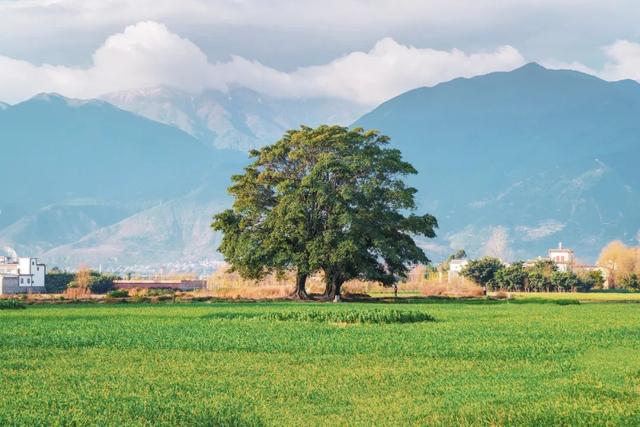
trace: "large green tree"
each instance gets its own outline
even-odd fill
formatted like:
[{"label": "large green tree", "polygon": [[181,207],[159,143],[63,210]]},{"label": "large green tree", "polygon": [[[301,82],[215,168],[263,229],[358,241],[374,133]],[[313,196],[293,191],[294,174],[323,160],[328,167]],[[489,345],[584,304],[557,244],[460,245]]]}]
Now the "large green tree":
[{"label": "large green tree", "polygon": [[556,271],[552,273],[550,280],[551,285],[555,291],[561,292],[574,291],[581,285],[580,278],[574,273],[570,271]]},{"label": "large green tree", "polygon": [[523,262],[515,262],[512,264],[502,268],[497,271],[494,276],[494,286],[497,288],[512,291],[519,291],[523,289],[526,283],[527,275]]},{"label": "large green tree", "polygon": [[597,270],[590,271],[581,273],[579,276],[581,283],[581,291],[588,291],[594,289],[602,289],[604,284],[604,278],[601,272]]},{"label": "large green tree", "polygon": [[402,177],[417,173],[412,166],[403,160],[399,151],[388,147],[389,138],[376,132],[333,126],[321,126],[314,129],[305,127],[287,132],[282,139],[272,145],[250,152],[253,160],[243,174],[234,176],[230,192],[235,198],[232,208],[215,216],[212,227],[224,233],[220,250],[234,270],[246,277],[258,279],[269,273],[294,269],[296,273],[296,297],[306,298],[305,282],[309,275],[322,270],[325,276],[327,297],[339,294],[342,284],[351,279],[375,280],[389,285],[406,276],[410,265],[430,262],[414,240],[414,236],[435,237],[436,219],[430,215],[415,215],[414,188],[406,186]]},{"label": "large green tree", "polygon": [[545,291],[548,292],[552,286],[551,277],[558,269],[557,265],[554,261],[547,259],[538,259],[532,266],[527,269],[527,275],[528,289],[539,292]]},{"label": "large green tree", "polygon": [[503,267],[502,263],[499,259],[491,257],[484,257],[477,260],[472,260],[465,266],[460,274],[486,289],[491,289],[494,285],[496,275]]}]

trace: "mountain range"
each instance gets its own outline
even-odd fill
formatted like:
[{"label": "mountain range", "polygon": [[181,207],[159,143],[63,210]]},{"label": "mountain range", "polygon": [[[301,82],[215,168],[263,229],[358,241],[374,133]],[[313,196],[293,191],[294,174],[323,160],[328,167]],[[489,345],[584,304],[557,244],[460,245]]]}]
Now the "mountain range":
[{"label": "mountain range", "polygon": [[246,88],[234,88],[225,93],[214,90],[207,90],[197,94],[193,94],[173,88],[162,86],[151,88],[105,94],[102,99],[125,110],[130,111],[159,122],[175,126],[206,144],[218,148],[249,150],[278,140],[286,130],[298,127],[302,124],[314,126],[324,123],[350,124],[367,110],[359,104],[337,99],[317,98],[296,100],[275,98]]},{"label": "mountain range", "polygon": [[548,70],[537,64],[530,64],[510,72],[499,72],[468,79],[461,78],[432,87],[412,90],[384,103],[357,121],[358,126],[377,129],[393,138],[393,142],[420,172],[413,180],[423,209],[436,214],[440,224],[440,238],[433,250],[445,253],[454,248],[465,248],[473,254],[493,254],[508,259],[519,259],[546,254],[546,250],[561,241],[574,248],[577,256],[585,261],[593,261],[604,244],[613,239],[621,239],[633,244],[640,236],[640,119],[640,84],[634,81],[607,82],[592,76],[574,71]]},{"label": "mountain range", "polygon": [[[208,221],[213,212],[229,203],[226,193],[230,175],[240,169],[246,158],[246,154],[233,150],[220,150],[209,147],[179,129],[122,110],[104,101],[79,101],[52,94],[41,94],[29,100],[0,111],[0,127],[2,134],[3,163],[0,172],[3,196],[0,200],[0,247],[10,246],[20,254],[37,256],[49,263],[74,268],[81,264],[96,266],[164,265],[174,262],[194,262],[194,252],[200,253],[196,261],[216,258],[214,249],[201,252],[202,244],[211,247],[214,237],[208,230]],[[187,238],[186,235],[200,235],[206,242],[201,244],[198,238]],[[196,221],[197,209],[206,209]]]},{"label": "mountain range", "polygon": [[0,142],[4,155],[0,175],[4,194],[0,201],[0,246],[11,246],[21,254],[38,256],[49,264],[73,268],[82,264],[120,270],[153,271],[209,271],[222,257],[214,250],[219,237],[208,228],[212,214],[231,204],[226,191],[231,173],[237,173],[247,161],[246,150],[275,141],[285,130],[302,124],[337,123],[381,130],[420,173],[409,180],[418,188],[419,210],[437,215],[440,225],[438,239],[422,243],[431,258],[437,261],[456,249],[465,248],[473,256],[489,254],[509,259],[534,257],[561,241],[585,261],[593,261],[602,245],[615,238],[634,243],[640,230],[640,120],[640,84],[633,81],[608,82],[574,71],[549,70],[532,63],[516,70],[460,79],[410,91],[386,102],[360,117],[363,106],[333,99],[281,100],[238,87],[226,93],[211,91],[193,94],[166,87],[107,94],[99,100],[72,100],[56,94],[43,94],[16,105],[0,104]]}]

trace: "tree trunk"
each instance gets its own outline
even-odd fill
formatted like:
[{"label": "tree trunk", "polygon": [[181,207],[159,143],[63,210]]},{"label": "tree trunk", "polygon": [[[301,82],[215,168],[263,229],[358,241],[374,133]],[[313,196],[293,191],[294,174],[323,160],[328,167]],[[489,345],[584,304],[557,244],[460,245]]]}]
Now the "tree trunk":
[{"label": "tree trunk", "polygon": [[334,298],[338,297],[337,299],[338,301],[341,294],[341,287],[343,283],[343,281],[341,281],[337,280],[334,284],[334,289],[335,293],[334,294]]},{"label": "tree trunk", "polygon": [[306,283],[307,275],[302,273],[296,273],[296,285],[294,293],[292,295],[293,298],[301,299],[301,300],[310,298],[309,297],[306,291]]},{"label": "tree trunk", "polygon": [[334,299],[339,296],[341,291],[341,287],[343,283],[340,279],[334,278],[329,278],[326,282],[325,290],[323,296],[327,299]]},{"label": "tree trunk", "polygon": [[323,292],[323,297],[329,299],[330,299],[334,298],[335,294],[335,290],[333,281],[329,280],[326,280],[326,284],[324,294]]}]

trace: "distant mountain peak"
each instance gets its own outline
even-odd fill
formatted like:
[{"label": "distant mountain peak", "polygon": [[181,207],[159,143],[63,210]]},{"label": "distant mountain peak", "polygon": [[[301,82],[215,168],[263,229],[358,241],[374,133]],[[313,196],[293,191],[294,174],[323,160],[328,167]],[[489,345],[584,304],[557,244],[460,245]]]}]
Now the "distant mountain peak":
[{"label": "distant mountain peak", "polygon": [[533,72],[538,71],[549,71],[549,69],[535,62],[530,62],[514,70],[515,71],[529,71]]},{"label": "distant mountain peak", "polygon": [[53,92],[43,92],[37,94],[31,98],[30,99],[30,100],[35,101],[44,101],[48,102],[57,101],[65,101],[65,102],[70,99],[60,94]]},{"label": "distant mountain peak", "polygon": [[39,102],[52,103],[65,104],[70,107],[79,107],[87,105],[110,105],[103,101],[92,99],[87,100],[72,98],[70,98],[54,92],[48,93],[43,92],[36,95],[24,102]]}]

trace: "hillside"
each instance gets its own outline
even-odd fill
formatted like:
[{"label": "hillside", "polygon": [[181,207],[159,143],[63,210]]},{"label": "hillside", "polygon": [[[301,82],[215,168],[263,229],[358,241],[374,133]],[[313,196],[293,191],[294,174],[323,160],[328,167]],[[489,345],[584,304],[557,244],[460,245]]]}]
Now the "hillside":
[{"label": "hillside", "polygon": [[[210,148],[180,130],[119,109],[106,102],[73,100],[54,94],[43,94],[0,111],[0,126],[3,144],[3,158],[8,159],[0,170],[0,179],[3,183],[3,196],[0,200],[0,246],[13,246],[18,252],[42,257],[51,264],[61,263],[73,267],[85,262],[95,266],[104,254],[108,263],[117,258],[119,264],[133,257],[132,248],[154,235],[165,236],[168,231],[154,218],[158,211],[174,200],[181,200],[194,191],[208,184],[207,204],[191,207],[191,216],[200,215],[205,223],[224,203],[211,205],[225,197],[230,175],[240,168],[245,156],[237,152]],[[132,217],[145,219],[127,227],[128,232],[109,235],[110,250],[96,243],[73,252],[66,250],[101,230],[108,230]],[[149,257],[136,257],[136,262],[161,263],[174,258],[176,252],[149,251]],[[178,220],[173,223],[174,228],[192,227],[191,221]],[[168,237],[167,246],[184,244]],[[210,257],[212,253],[202,253],[203,258]]]},{"label": "hillside", "polygon": [[640,171],[637,166],[640,153],[640,84],[632,81],[606,82],[595,77],[573,71],[548,70],[536,64],[530,64],[511,72],[501,72],[468,79],[458,79],[432,87],[412,90],[386,102],[357,121],[356,125],[379,130],[392,137],[392,142],[421,172],[413,181],[418,187],[422,207],[437,216],[440,222],[440,239],[431,249],[443,254],[454,248],[466,248],[474,254],[497,253],[511,259],[546,254],[546,249],[562,241],[576,250],[578,256],[592,261],[603,244],[612,239],[635,240],[640,228]]},{"label": "hillside", "polygon": [[235,88],[226,93],[214,90],[207,90],[197,94],[191,94],[171,87],[156,87],[144,89],[118,92],[104,95],[103,99],[123,109],[163,123],[175,126],[206,144],[213,147],[246,150],[274,142],[287,130],[301,125],[316,126],[323,123],[336,123],[346,125],[350,123],[367,110],[357,104],[336,99],[279,99],[244,88]]}]

